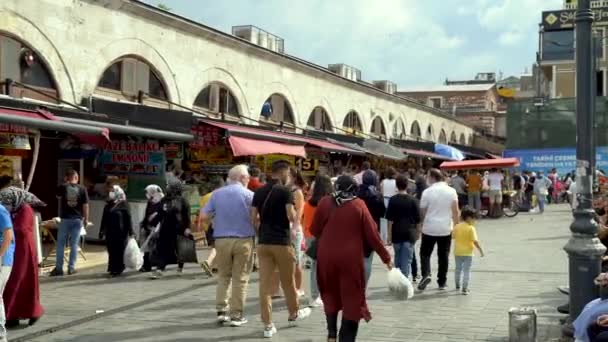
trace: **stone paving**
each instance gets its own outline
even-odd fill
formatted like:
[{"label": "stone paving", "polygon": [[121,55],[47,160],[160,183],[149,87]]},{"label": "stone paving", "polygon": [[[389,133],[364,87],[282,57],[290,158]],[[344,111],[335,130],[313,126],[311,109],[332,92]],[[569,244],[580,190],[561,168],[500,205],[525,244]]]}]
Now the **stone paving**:
[{"label": "stone paving", "polygon": [[[565,302],[567,298],[556,291],[557,286],[567,282],[567,258],[562,249],[569,236],[568,226],[572,216],[566,206],[552,206],[544,216],[523,213],[513,219],[485,220],[478,222],[478,234],[486,253],[486,258],[475,258],[474,263],[470,296],[463,296],[452,290],[440,293],[432,283],[424,294],[417,294],[411,301],[394,301],[385,287],[386,273],[383,265],[376,263],[368,294],[373,319],[369,324],[362,323],[358,340],[365,341],[505,341],[508,334],[508,309],[517,306],[533,306],[539,310],[538,331],[540,341],[557,341],[560,334],[559,319],[563,317],[554,310],[556,306]],[[195,265],[189,265],[181,278],[169,270],[170,276],[154,281],[141,274],[134,273],[118,279],[108,279],[100,275],[101,269],[57,280],[47,278],[42,280],[41,294],[47,313],[35,327],[8,331],[11,341],[61,342],[143,341],[213,342],[226,341],[261,341],[262,326],[259,317],[257,274],[253,275],[246,310],[250,323],[240,328],[218,327],[215,323],[215,288],[213,280],[205,278]],[[294,328],[287,328],[287,315],[284,300],[275,300],[274,317],[279,331],[273,341],[326,341],[323,310],[315,309],[310,319]]]}]

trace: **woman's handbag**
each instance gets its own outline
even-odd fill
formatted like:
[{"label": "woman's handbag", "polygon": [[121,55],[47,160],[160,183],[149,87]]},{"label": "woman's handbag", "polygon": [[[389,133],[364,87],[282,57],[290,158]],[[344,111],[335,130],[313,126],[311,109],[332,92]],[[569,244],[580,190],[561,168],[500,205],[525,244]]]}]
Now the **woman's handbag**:
[{"label": "woman's handbag", "polygon": [[178,235],[177,238],[177,256],[178,262],[189,263],[198,263],[198,260],[196,250],[196,242],[192,236],[188,236]]}]

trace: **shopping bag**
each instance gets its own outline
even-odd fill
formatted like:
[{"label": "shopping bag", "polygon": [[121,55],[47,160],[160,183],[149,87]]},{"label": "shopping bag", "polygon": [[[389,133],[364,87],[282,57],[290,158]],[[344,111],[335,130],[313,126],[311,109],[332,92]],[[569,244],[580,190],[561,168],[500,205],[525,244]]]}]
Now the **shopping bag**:
[{"label": "shopping bag", "polygon": [[197,255],[196,250],[196,242],[192,236],[188,236],[178,235],[177,240],[177,252],[178,262],[189,263],[198,263]]},{"label": "shopping bag", "polygon": [[143,242],[140,247],[141,252],[144,253],[152,252],[155,249],[157,240],[158,240],[158,233],[157,231],[153,231],[148,234],[148,235]]},{"label": "shopping bag", "polygon": [[406,277],[403,274],[398,268],[392,268],[388,273],[387,277],[389,290],[395,297],[402,300],[406,300],[411,299],[414,295],[414,289],[412,284],[410,280]]},{"label": "shopping bag", "polygon": [[124,263],[126,268],[134,270],[139,270],[143,265],[143,255],[140,250],[136,241],[133,237],[130,237],[126,246],[124,254]]}]

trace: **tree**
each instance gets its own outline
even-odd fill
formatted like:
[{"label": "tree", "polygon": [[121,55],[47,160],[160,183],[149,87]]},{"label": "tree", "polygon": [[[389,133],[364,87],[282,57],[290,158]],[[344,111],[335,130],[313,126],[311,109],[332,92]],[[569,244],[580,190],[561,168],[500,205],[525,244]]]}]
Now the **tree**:
[{"label": "tree", "polygon": [[160,9],[166,11],[172,11],[172,9],[166,5],[162,3],[160,3],[156,6]]}]

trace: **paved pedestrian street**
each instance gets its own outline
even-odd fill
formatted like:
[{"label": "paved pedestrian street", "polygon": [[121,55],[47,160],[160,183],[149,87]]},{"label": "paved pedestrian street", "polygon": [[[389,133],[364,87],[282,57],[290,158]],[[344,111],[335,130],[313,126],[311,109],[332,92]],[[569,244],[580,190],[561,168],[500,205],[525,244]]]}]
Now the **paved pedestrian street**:
[{"label": "paved pedestrian street", "polygon": [[[523,213],[513,219],[485,220],[478,222],[478,235],[487,255],[474,261],[470,296],[463,296],[453,290],[452,272],[450,272],[450,290],[440,293],[433,282],[424,294],[417,294],[411,301],[397,301],[392,299],[386,288],[386,272],[384,266],[376,261],[368,295],[373,319],[369,324],[361,323],[359,341],[504,341],[508,335],[508,311],[510,307],[533,306],[539,310],[538,327],[539,341],[557,341],[560,334],[559,319],[563,317],[554,310],[557,305],[565,303],[567,298],[557,292],[556,287],[567,283],[567,258],[562,249],[569,236],[570,211],[564,206],[552,206],[544,216]],[[178,277],[172,268],[163,280],[150,280],[144,275],[133,273],[118,279],[108,279],[101,275],[103,268],[60,279],[43,278],[40,294],[47,313],[36,326],[19,330],[10,330],[10,341],[64,342],[129,341],[177,341],[181,342],[258,341],[262,340],[262,325],[259,318],[257,274],[253,274],[246,311],[250,323],[240,328],[218,327],[215,322],[215,288],[213,280],[202,275],[197,267],[190,265],[182,277]],[[287,314],[283,299],[274,300],[274,318],[279,332],[273,339],[277,341],[326,341],[323,310],[315,309],[311,318],[294,328],[287,328]]]}]

